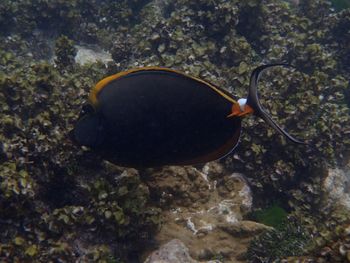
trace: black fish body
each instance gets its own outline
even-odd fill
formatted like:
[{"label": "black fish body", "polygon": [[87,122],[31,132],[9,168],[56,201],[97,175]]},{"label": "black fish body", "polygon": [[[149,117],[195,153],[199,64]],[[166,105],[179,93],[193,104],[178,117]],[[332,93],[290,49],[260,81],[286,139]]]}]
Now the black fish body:
[{"label": "black fish body", "polygon": [[208,87],[206,83],[198,81],[190,77],[172,71],[156,70],[140,70],[113,80],[100,90],[97,97],[96,113],[103,122],[105,140],[95,148],[107,159],[124,166],[142,167],[157,166],[168,164],[190,164],[194,162],[204,162],[221,157],[231,151],[239,139],[241,124],[240,118],[227,118],[232,110],[232,102],[213,89]]},{"label": "black fish body", "polygon": [[[205,81],[171,69],[152,67],[123,72],[103,79],[91,90],[89,101],[91,106],[89,111],[83,113],[74,129],[74,139],[78,144],[88,146],[106,159],[118,165],[130,167],[153,167],[165,165],[181,165],[202,163],[221,158],[232,151],[239,141],[242,116],[253,112],[252,106],[239,104],[229,93]],[[266,121],[275,124],[261,109],[256,96],[251,96],[252,103]],[[256,85],[260,72],[267,67],[262,66],[253,72],[252,90],[256,93]],[[284,134],[284,130],[277,130]]]}]

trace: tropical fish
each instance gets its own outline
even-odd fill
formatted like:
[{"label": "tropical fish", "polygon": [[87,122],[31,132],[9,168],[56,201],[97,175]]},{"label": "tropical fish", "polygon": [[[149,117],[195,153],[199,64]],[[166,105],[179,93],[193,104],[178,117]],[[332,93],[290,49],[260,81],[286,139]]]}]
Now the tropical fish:
[{"label": "tropical fish", "polygon": [[189,165],[203,163],[221,158],[232,152],[238,143],[240,139],[242,118],[253,113],[261,118],[276,130],[294,143],[303,143],[290,135],[275,123],[271,118],[262,108],[258,99],[257,88],[259,77],[265,69],[276,66],[289,66],[285,64],[272,64],[258,67],[251,73],[249,93],[247,99],[240,99],[236,101],[230,93],[206,81],[169,68],[149,67],[133,69],[107,77],[98,82],[89,95],[89,103],[84,105],[79,118],[71,135],[77,144],[88,147],[99,154],[105,159],[120,166],[131,167],[154,167],[166,165]]}]

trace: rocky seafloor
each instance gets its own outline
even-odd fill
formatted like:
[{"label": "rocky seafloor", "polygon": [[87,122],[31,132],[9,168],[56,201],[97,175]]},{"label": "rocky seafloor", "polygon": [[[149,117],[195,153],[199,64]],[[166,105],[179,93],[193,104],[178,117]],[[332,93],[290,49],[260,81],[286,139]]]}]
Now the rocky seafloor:
[{"label": "rocky seafloor", "polygon": [[[346,1],[307,0],[303,1],[173,0],[86,1],[1,0],[0,8],[0,262],[350,262],[350,33],[350,10]],[[276,68],[263,75],[259,93],[263,105],[276,121],[297,137],[307,140],[309,144],[297,146],[288,142],[255,116],[244,120],[241,141],[235,152],[224,159],[204,165],[136,170],[119,167],[103,160],[87,149],[78,147],[69,140],[68,136],[93,85],[104,76],[135,67],[154,65],[174,68],[214,83],[240,98],[246,96],[251,72],[258,64],[282,62],[294,65],[297,70]]]}]

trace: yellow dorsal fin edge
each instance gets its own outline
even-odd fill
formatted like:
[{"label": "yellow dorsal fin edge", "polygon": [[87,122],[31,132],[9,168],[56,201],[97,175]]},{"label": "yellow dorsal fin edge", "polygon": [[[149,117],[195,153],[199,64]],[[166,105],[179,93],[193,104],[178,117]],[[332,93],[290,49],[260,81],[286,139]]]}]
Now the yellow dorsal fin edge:
[{"label": "yellow dorsal fin edge", "polygon": [[239,103],[233,98],[218,88],[211,84],[199,78],[190,76],[186,74],[179,71],[167,68],[158,67],[154,66],[148,66],[150,67],[145,67],[127,70],[107,77],[98,82],[92,89],[89,96],[89,100],[92,105],[96,108],[98,104],[98,100],[97,97],[99,93],[106,85],[114,80],[115,80],[122,77],[134,72],[151,70],[157,70],[171,72],[179,74],[195,80],[204,84],[208,86],[226,99],[235,104]]}]

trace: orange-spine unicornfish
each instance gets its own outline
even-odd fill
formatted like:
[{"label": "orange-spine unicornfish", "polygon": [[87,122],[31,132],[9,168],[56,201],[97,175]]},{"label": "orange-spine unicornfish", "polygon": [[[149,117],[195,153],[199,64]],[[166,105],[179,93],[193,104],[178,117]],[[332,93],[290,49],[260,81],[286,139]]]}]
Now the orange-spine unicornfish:
[{"label": "orange-spine unicornfish", "polygon": [[291,141],[295,143],[303,143],[290,135],[274,122],[261,106],[258,98],[257,89],[259,78],[262,72],[268,68],[276,66],[289,66],[286,64],[271,64],[258,67],[251,73],[249,93],[247,99],[235,100],[230,93],[206,81],[172,69],[157,67],[149,67],[133,69],[110,76],[97,83],[90,93],[88,104],[84,106],[77,123],[71,134],[74,141],[80,145],[87,146],[111,162],[122,166],[133,167],[153,167],[165,165],[188,165],[207,162],[220,158],[230,153],[238,143],[240,135],[242,118],[252,113],[260,117],[272,127]]}]

